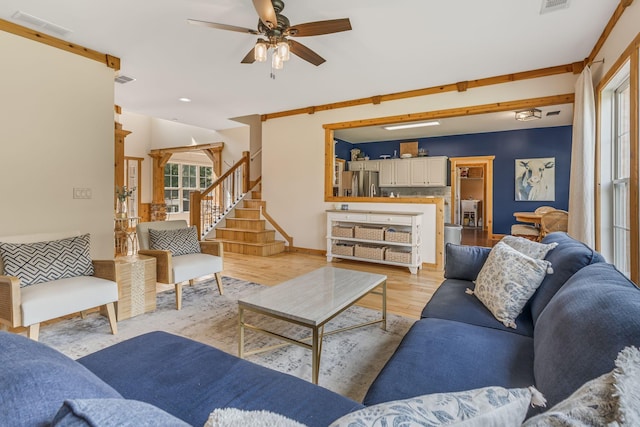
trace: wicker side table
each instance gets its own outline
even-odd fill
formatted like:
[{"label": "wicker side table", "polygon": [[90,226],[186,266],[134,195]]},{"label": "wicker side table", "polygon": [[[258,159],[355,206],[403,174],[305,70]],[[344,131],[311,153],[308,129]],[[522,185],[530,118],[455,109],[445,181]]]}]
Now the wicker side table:
[{"label": "wicker side table", "polygon": [[133,317],[156,309],[156,260],[152,257],[140,255],[132,255],[134,256],[120,257],[116,258],[115,262],[116,274],[118,286],[119,297],[116,307],[117,320],[119,321]]}]

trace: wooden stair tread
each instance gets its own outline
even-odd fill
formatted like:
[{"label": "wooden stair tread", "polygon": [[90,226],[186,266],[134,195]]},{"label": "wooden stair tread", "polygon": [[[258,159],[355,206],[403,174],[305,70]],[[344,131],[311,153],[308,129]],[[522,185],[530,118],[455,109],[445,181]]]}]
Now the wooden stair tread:
[{"label": "wooden stair tread", "polygon": [[260,230],[256,230],[240,228],[221,227],[217,227],[216,230],[227,231],[235,232],[254,233],[267,233],[275,231],[271,229]]},{"label": "wooden stair tread", "polygon": [[286,242],[282,240],[275,240],[268,242],[259,243],[234,240],[216,238],[214,241],[226,243],[240,244],[244,245],[253,246],[261,246],[278,245],[283,244]]}]

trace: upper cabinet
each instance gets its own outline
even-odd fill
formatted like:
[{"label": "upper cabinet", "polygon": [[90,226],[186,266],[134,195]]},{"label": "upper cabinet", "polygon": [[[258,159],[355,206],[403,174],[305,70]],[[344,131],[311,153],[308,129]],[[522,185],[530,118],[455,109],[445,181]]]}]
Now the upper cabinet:
[{"label": "upper cabinet", "polygon": [[382,187],[406,187],[410,186],[410,161],[403,159],[392,159],[388,160],[380,160],[380,168],[379,185]]},{"label": "upper cabinet", "polygon": [[348,163],[349,167],[349,171],[358,171],[362,170],[371,171],[380,171],[380,160],[365,160],[363,161],[349,161]]},{"label": "upper cabinet", "polygon": [[349,161],[348,166],[350,171],[358,171],[362,170],[371,171],[379,171],[379,185],[382,187],[438,187],[447,185],[447,175],[448,171],[447,162],[448,158],[445,156],[438,156],[436,157],[418,157],[406,159],[395,159],[360,161]]},{"label": "upper cabinet", "polygon": [[447,157],[443,156],[437,157],[422,157],[410,159],[410,186],[446,186],[447,182]]}]

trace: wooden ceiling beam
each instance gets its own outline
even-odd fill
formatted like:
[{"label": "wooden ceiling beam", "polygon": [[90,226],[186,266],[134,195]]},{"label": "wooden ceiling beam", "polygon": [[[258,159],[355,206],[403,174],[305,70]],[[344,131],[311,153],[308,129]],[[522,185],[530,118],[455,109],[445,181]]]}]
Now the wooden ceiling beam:
[{"label": "wooden ceiling beam", "polygon": [[575,64],[565,64],[563,65],[497,76],[487,78],[454,83],[426,88],[364,98],[291,110],[266,114],[261,116],[262,121],[296,115],[303,114],[312,114],[319,111],[324,111],[368,104],[372,104],[376,105],[382,102],[456,91],[461,92],[469,89],[523,80],[550,76],[567,73],[575,73],[576,69]]},{"label": "wooden ceiling beam", "polygon": [[23,37],[85,57],[102,63],[116,71],[120,69],[120,58],[90,49],[49,35],[14,23],[0,18],[0,30]]}]

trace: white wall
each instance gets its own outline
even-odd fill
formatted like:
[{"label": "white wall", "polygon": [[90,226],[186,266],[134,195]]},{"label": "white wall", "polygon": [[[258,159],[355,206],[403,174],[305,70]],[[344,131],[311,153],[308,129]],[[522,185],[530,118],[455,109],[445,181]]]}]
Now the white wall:
[{"label": "white wall", "polygon": [[604,59],[604,63],[593,64],[592,71],[595,85],[599,82],[604,75],[615,63],[627,47],[640,32],[640,1],[634,1],[631,5],[626,8],[625,11],[597,55],[595,59],[600,60]]},{"label": "white wall", "polygon": [[[119,120],[124,129],[132,132],[125,138],[125,156],[140,157],[145,159],[142,163],[142,182],[141,203],[148,203],[152,202],[152,160],[147,154],[153,149],[171,148],[220,142],[224,142],[222,157],[223,162],[222,167],[223,172],[240,159],[243,151],[249,151],[249,126],[243,126],[233,129],[224,130],[219,132],[171,121],[159,119],[123,110]],[[181,158],[186,161],[208,165],[212,164],[204,155],[189,157],[174,155],[171,160],[177,161]]]},{"label": "white wall", "polygon": [[[75,230],[91,233],[92,258],[111,259],[114,254],[113,219],[114,166],[114,70],[101,63],[40,43],[0,31],[0,53],[2,57],[2,77],[0,81],[0,115],[2,122],[0,129],[0,193],[3,197],[0,212],[0,236]],[[92,199],[73,199],[73,188],[91,188]]]},{"label": "white wall", "polygon": [[[319,250],[326,250],[325,210],[332,208],[332,204],[324,202],[324,148],[325,134],[323,124],[445,109],[569,93],[573,93],[576,76],[568,74],[554,76],[473,89],[461,93],[453,92],[388,102],[377,105],[367,105],[267,120],[263,125],[263,197],[268,203],[269,212],[288,234],[294,236],[294,246]],[[426,246],[435,248],[435,240],[422,242]],[[349,203],[351,209],[358,209],[357,203]],[[429,257],[425,257],[424,262],[436,262]],[[389,210],[386,204],[381,210]]]}]

